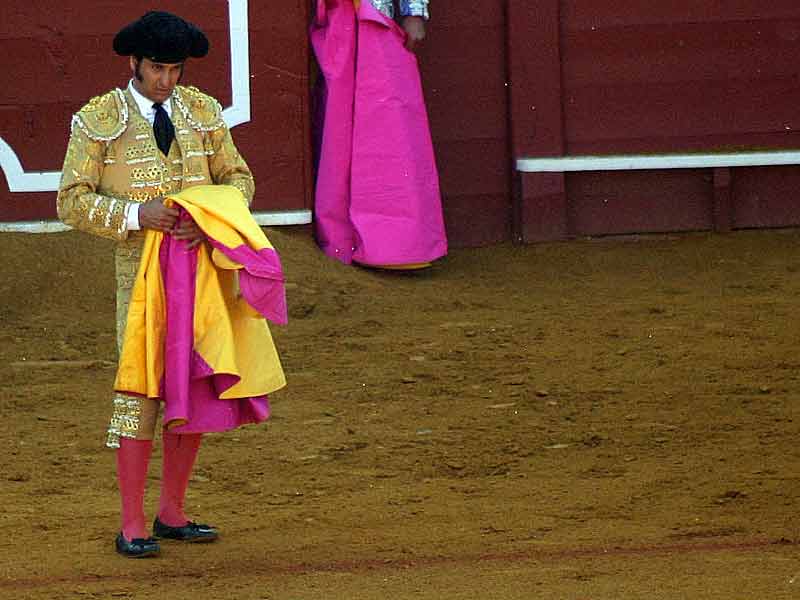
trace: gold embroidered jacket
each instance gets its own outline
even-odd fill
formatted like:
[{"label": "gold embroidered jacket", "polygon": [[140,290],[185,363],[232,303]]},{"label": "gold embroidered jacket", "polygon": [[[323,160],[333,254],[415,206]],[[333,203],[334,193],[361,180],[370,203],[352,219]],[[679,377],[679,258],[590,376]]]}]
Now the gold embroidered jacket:
[{"label": "gold embroidered jacket", "polygon": [[236,186],[250,203],[254,193],[254,181],[248,166],[235,147],[230,133],[222,118],[222,108],[216,100],[193,87],[177,86],[172,96],[173,104],[172,119],[175,129],[175,139],[166,157],[157,148],[151,124],[142,116],[129,92],[117,89],[92,99],[74,116],[57,199],[58,218],[71,227],[108,238],[123,240],[127,238],[127,216],[131,209],[152,198],[172,194],[195,185],[224,184]]}]

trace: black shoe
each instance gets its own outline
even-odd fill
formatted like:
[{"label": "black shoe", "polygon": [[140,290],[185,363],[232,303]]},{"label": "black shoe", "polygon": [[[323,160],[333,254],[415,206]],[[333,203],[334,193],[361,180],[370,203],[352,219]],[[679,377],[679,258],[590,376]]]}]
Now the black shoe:
[{"label": "black shoe", "polygon": [[212,542],[218,538],[218,533],[217,529],[209,525],[203,524],[198,524],[190,521],[186,525],[178,527],[174,527],[163,524],[157,517],[153,524],[153,537],[191,542]]},{"label": "black shoe", "polygon": [[129,542],[120,531],[115,541],[116,551],[123,556],[131,558],[142,558],[156,556],[160,553],[160,548],[158,542],[153,538],[134,538]]}]

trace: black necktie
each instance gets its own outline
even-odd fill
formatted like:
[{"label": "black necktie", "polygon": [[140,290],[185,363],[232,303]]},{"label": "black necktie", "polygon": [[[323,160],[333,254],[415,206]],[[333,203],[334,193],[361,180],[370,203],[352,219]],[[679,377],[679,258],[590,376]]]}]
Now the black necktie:
[{"label": "black necktie", "polygon": [[153,106],[155,110],[155,117],[153,127],[155,137],[158,147],[165,156],[169,153],[170,146],[175,136],[174,127],[166,111],[161,103],[154,103]]}]

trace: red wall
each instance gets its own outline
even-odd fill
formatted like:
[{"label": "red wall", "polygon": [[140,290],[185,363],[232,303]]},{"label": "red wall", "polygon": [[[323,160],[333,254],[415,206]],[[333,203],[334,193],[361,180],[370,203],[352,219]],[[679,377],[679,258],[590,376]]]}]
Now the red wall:
[{"label": "red wall", "polygon": [[[793,0],[778,0],[768,3],[752,0],[723,3],[676,2],[656,3],[626,0],[611,3],[592,0],[509,0],[514,157],[800,148],[800,74],[800,6]],[[520,240],[554,239],[577,235],[740,227],[800,225],[800,211],[795,200],[800,181],[800,170],[789,167],[752,169],[567,173],[521,174],[517,214]]]},{"label": "red wall", "polygon": [[[0,73],[0,134],[15,150],[25,170],[60,171],[67,142],[71,115],[91,97],[115,87],[125,87],[130,76],[127,58],[116,56],[111,48],[112,37],[123,26],[153,7],[148,4],[111,0],[81,3],[21,2],[16,0],[0,5],[0,40],[5,58]],[[308,51],[306,41],[307,4],[304,0],[276,3],[250,3],[251,122],[234,128],[234,137],[255,174],[258,188],[254,207],[261,210],[310,208],[308,144]],[[186,16],[204,29],[212,42],[209,57],[188,63],[184,81],[206,90],[226,105],[231,104],[228,3],[220,0],[168,0],[158,3],[158,8]],[[55,193],[10,193],[4,177],[0,175],[0,220],[54,218]]]},{"label": "red wall", "polygon": [[576,154],[732,149],[744,146],[797,147],[800,143],[800,113],[797,62],[800,45],[800,5],[794,0],[740,0],[730,3],[681,1],[656,3],[628,0],[619,0],[610,11],[608,3],[589,0],[561,1],[561,40],[565,151]]},{"label": "red wall", "polygon": [[[453,246],[488,244],[509,239],[530,241],[612,233],[800,225],[800,168],[786,167],[609,172],[515,174],[515,158],[571,155],[799,148],[800,139],[800,4],[793,0],[714,2],[667,2],[575,0],[434,0],[428,38],[418,54],[441,177],[446,225]],[[59,170],[65,148],[70,115],[91,96],[128,81],[127,61],[114,56],[110,48],[113,33],[149,7],[113,0],[56,8],[41,0],[26,3],[15,1],[0,5],[0,41],[7,57],[0,72],[0,134],[16,149],[26,170]],[[308,121],[308,0],[249,3],[252,121],[233,130],[238,143],[256,173],[258,188],[256,206],[259,210],[312,208]],[[186,79],[229,102],[227,3],[223,0],[169,0],[159,7],[191,16],[212,38],[212,54],[190,66]],[[55,194],[10,194],[0,175],[0,220],[53,218]]]},{"label": "red wall", "polygon": [[495,0],[475,0],[468,2],[453,0],[434,0],[431,4],[432,19],[429,23],[427,39],[418,53],[439,169],[446,227],[451,244],[472,246],[509,240],[512,223],[510,145],[508,123],[506,16],[504,4]]}]

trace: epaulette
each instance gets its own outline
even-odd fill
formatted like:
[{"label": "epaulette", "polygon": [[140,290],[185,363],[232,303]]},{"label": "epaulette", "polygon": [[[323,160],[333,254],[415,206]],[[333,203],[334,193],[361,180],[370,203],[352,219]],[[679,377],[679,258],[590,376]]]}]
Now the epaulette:
[{"label": "epaulette", "polygon": [[178,108],[189,125],[197,131],[213,131],[225,125],[222,115],[222,107],[217,100],[192,86],[177,86],[173,98]]},{"label": "epaulette", "polygon": [[107,93],[93,98],[73,116],[72,127],[79,127],[91,140],[108,142],[118,138],[125,130],[128,124],[128,106],[123,93],[121,89],[115,89]]}]

